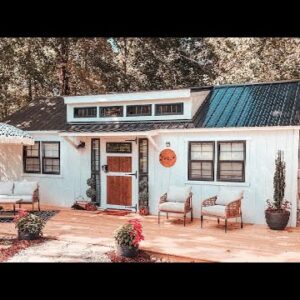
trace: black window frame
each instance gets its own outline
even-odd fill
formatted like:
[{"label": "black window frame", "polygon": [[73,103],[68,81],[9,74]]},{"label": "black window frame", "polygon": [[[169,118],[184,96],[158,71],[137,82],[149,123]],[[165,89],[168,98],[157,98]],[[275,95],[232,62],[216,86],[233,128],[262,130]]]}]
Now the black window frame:
[{"label": "black window frame", "polygon": [[[99,107],[99,117],[104,118],[109,118],[124,117],[124,106],[120,105],[116,105],[114,106],[103,106]],[[117,116],[107,116],[103,115],[103,110],[105,109],[114,108],[117,107],[121,108],[121,115]]]},{"label": "black window frame", "polygon": [[[215,141],[189,141],[188,148],[188,180],[193,181],[215,181]],[[212,144],[213,148],[213,160],[192,160],[191,157],[191,148],[193,143],[196,144]],[[212,177],[210,178],[205,178],[201,177],[197,178],[191,178],[191,169],[192,162],[198,162],[203,163],[203,162],[207,163],[211,163],[212,167]]]},{"label": "black window frame", "polygon": [[[91,106],[87,107],[74,107],[73,112],[74,119],[75,118],[96,118],[97,116],[97,106]],[[95,115],[85,116],[80,116],[76,115],[76,110],[80,110],[78,109],[95,109]]]},{"label": "black window frame", "polygon": [[[127,105],[126,108],[126,115],[127,117],[131,117],[148,116],[152,116],[152,105],[150,104],[141,104],[137,105]],[[128,114],[128,108],[132,108],[135,107],[149,107],[150,109],[149,108],[149,113],[147,114],[143,113],[145,114]]]},{"label": "black window frame", "polygon": [[[245,182],[245,175],[246,155],[246,141],[244,140],[232,140],[228,141],[218,141],[217,144],[218,157],[217,166],[217,181],[224,182]],[[231,144],[234,143],[239,143],[243,144],[243,153],[244,159],[242,160],[220,160],[220,144],[224,144],[225,143]],[[242,165],[242,179],[221,179],[220,176],[220,165],[222,162],[227,163],[241,163]]]},{"label": "black window frame", "polygon": [[[114,153],[127,154],[131,154],[132,152],[132,143],[130,142],[106,142],[106,153]],[[130,146],[130,152],[126,152],[114,151],[108,151],[108,144],[129,144]]]},{"label": "black window frame", "polygon": [[[91,178],[95,179],[96,191],[96,196],[90,200],[98,206],[102,205],[101,204],[101,148],[100,139],[98,138],[92,138],[91,141]],[[98,146],[99,156],[98,158],[96,155],[96,150]]]},{"label": "black window frame", "polygon": [[[174,103],[161,103],[155,104],[155,116],[159,116],[174,115],[183,115],[184,113],[184,103],[182,102],[178,102]],[[174,112],[168,113],[161,113],[157,111],[159,106],[170,106],[173,105],[180,105],[181,109],[181,112],[173,113]]]},{"label": "black window frame", "polygon": [[[40,174],[41,172],[41,160],[40,145],[40,141],[35,141],[35,144],[38,144],[38,156],[27,156],[27,147],[31,147],[29,146],[23,146],[23,173],[36,174]],[[27,171],[26,169],[27,165],[26,160],[27,159],[33,158],[38,159],[39,163],[39,171]]]},{"label": "black window frame", "polygon": [[[60,142],[58,141],[43,141],[41,142],[42,144],[42,172],[43,174],[47,174],[60,175],[61,171],[61,163],[60,146]],[[49,172],[44,170],[44,160],[47,159],[54,159],[59,161],[59,172]],[[47,144],[58,144],[58,157],[46,157],[45,154],[45,150],[44,145]]]},{"label": "black window frame", "polygon": [[[138,145],[138,185],[139,203],[139,207],[144,205],[149,206],[149,142],[147,138],[139,138]],[[141,151],[143,146],[147,147],[146,148],[146,152],[144,157],[146,158],[146,170],[144,171],[142,167],[141,158],[143,158],[143,152]],[[142,197],[145,197],[144,193],[147,193],[147,199],[144,203],[142,200]],[[147,142],[144,145],[143,142]]]}]

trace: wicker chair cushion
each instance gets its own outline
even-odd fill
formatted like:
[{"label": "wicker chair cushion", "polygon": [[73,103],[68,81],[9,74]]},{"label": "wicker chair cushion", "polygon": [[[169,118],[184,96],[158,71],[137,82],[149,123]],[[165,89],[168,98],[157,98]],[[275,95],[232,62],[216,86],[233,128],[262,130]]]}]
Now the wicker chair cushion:
[{"label": "wicker chair cushion", "polygon": [[227,190],[222,190],[217,198],[216,203],[218,205],[226,205],[233,201],[237,200],[242,197],[242,192],[238,192]]},{"label": "wicker chair cushion", "polygon": [[163,211],[174,212],[184,212],[184,203],[178,202],[166,202],[159,205],[159,210]]},{"label": "wicker chair cushion", "polygon": [[167,194],[167,201],[172,202],[185,202],[185,201],[188,197],[192,187],[190,186],[179,187],[177,186],[170,186],[168,191]]},{"label": "wicker chair cushion", "polygon": [[32,195],[35,190],[37,187],[37,182],[30,182],[25,181],[21,182],[15,182],[14,195]]},{"label": "wicker chair cushion", "polygon": [[225,217],[225,214],[226,206],[222,205],[214,205],[212,206],[202,207],[202,213],[214,216]]},{"label": "wicker chair cushion", "polygon": [[0,194],[3,195],[10,195],[12,194],[13,186],[13,182],[8,181],[6,182],[0,182]]}]

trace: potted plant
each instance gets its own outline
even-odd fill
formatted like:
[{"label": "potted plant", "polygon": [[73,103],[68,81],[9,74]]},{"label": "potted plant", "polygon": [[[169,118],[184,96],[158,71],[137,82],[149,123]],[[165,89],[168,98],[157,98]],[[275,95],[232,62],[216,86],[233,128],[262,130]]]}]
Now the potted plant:
[{"label": "potted plant", "polygon": [[32,240],[40,238],[42,235],[42,229],[43,229],[45,225],[45,221],[39,217],[35,215],[22,210],[20,210],[18,215],[14,218],[15,226],[18,230],[18,239],[23,240]]},{"label": "potted plant", "polygon": [[139,219],[133,219],[129,221],[125,224],[124,224],[116,230],[114,236],[116,244],[116,248],[118,255],[124,256],[127,257],[135,257],[138,253],[139,245],[140,241],[144,240],[144,237],[142,233],[142,226]]},{"label": "potted plant", "polygon": [[148,193],[146,192],[141,192],[139,195],[139,214],[142,215],[149,215],[148,197]]},{"label": "potted plant", "polygon": [[277,157],[275,161],[275,170],[273,182],[274,190],[273,203],[268,198],[267,203],[267,208],[265,212],[266,221],[270,229],[279,230],[283,230],[287,225],[289,220],[290,214],[290,202],[284,199],[285,185],[285,163],[283,159],[283,151],[278,151]]},{"label": "potted plant", "polygon": [[92,177],[87,180],[87,184],[89,187],[86,192],[87,198],[88,196],[91,200],[91,202],[86,204],[85,207],[86,210],[93,210],[91,211],[97,210],[97,208],[95,204],[96,200],[97,193],[96,188],[96,182],[95,178],[92,178]]}]

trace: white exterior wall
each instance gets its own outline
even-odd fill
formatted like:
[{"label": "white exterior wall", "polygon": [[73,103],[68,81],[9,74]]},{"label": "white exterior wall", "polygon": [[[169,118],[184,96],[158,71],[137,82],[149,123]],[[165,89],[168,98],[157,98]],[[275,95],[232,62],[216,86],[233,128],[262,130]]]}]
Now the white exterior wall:
[{"label": "white exterior wall", "polygon": [[[165,91],[141,93],[117,94],[82,96],[64,97],[67,108],[67,122],[76,122],[74,123],[86,122],[90,123],[95,122],[120,121],[128,121],[171,120],[192,119],[199,107],[203,103],[210,90],[206,90],[197,92],[192,92],[189,90]],[[183,114],[175,115],[167,115],[155,116],[155,104],[169,104],[172,103],[183,103]],[[152,115],[148,116],[126,116],[126,105],[149,105],[150,103],[152,110]],[[104,107],[107,106],[123,106],[123,117],[100,117],[99,115],[100,107]],[[74,107],[97,107],[97,113],[96,117],[88,118],[74,118]]]},{"label": "white exterior wall", "polygon": [[[281,131],[251,131],[192,133],[162,134],[153,138],[161,150],[165,148],[166,142],[171,142],[171,148],[176,152],[177,158],[176,164],[171,168],[166,168],[160,165],[158,160],[159,152],[151,148],[150,167],[150,214],[157,214],[158,200],[160,196],[167,191],[170,185],[192,185],[194,214],[196,217],[200,217],[200,211],[201,201],[211,196],[217,195],[221,189],[226,189],[239,191],[244,190],[244,199],[242,204],[243,216],[244,221],[250,223],[265,224],[265,218],[264,214],[266,199],[272,199],[273,195],[273,178],[275,167],[275,158],[276,154],[279,149],[284,151],[284,158],[286,162],[286,188],[285,195],[286,199],[292,202],[292,211],[289,226],[296,226],[297,198],[297,188],[298,150],[298,131],[292,129]],[[207,141],[246,140],[246,163],[245,167],[246,182],[242,183],[226,182],[188,181],[187,173],[188,167],[188,141]],[[215,159],[215,171],[216,169],[217,159]]]},{"label": "white exterior wall", "polygon": [[75,199],[81,195],[86,198],[85,192],[87,188],[86,181],[90,176],[91,170],[90,139],[83,138],[77,139],[77,144],[79,140],[87,142],[85,149],[78,150],[76,149],[57,134],[33,134],[36,141],[59,141],[61,145],[60,151],[61,175],[45,174],[23,174],[22,150],[22,146],[14,146],[0,145],[0,155],[1,159],[0,164],[0,172],[1,180],[16,180],[39,181],[41,204],[50,204],[60,206],[70,207],[74,203]]},{"label": "white exterior wall", "polygon": [[[289,226],[296,226],[297,196],[298,149],[299,133],[297,129],[275,130],[263,130],[227,131],[194,133],[190,131],[179,133],[166,132],[153,137],[158,149],[154,149],[153,145],[149,142],[149,174],[150,214],[156,214],[160,195],[167,191],[170,185],[192,185],[194,213],[195,217],[199,217],[201,200],[219,193],[220,189],[244,190],[244,200],[242,205],[244,221],[250,223],[265,224],[264,212],[266,199],[272,199],[273,193],[273,178],[275,166],[274,160],[278,149],[283,150],[286,163],[286,199],[292,202],[292,211]],[[41,203],[70,207],[78,196],[86,197],[85,192],[87,188],[86,181],[91,176],[91,137],[74,138],[74,142],[78,144],[80,140],[86,142],[86,148],[78,150],[57,134],[34,134],[35,139],[41,141],[61,141],[61,175],[23,174],[22,146],[0,145],[0,180],[19,180],[38,181],[40,185]],[[188,141],[202,141],[246,140],[246,183],[208,182],[188,181],[187,177],[188,163]],[[171,168],[165,168],[159,164],[159,151],[165,148],[166,142],[171,142],[170,148],[176,152],[178,162]],[[105,139],[100,137],[102,155],[105,148],[102,143]],[[101,171],[102,181],[105,173]],[[101,165],[105,163],[101,156]],[[105,198],[101,200],[103,207]]]}]

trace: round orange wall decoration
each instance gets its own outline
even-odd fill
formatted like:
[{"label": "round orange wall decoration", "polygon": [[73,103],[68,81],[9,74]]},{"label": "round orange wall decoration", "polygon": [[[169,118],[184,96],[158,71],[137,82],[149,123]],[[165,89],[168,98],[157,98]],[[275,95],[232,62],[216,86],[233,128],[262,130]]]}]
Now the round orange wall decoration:
[{"label": "round orange wall decoration", "polygon": [[174,151],[170,149],[165,149],[160,152],[160,154],[159,159],[161,164],[165,167],[172,167],[176,162],[176,155]]}]

